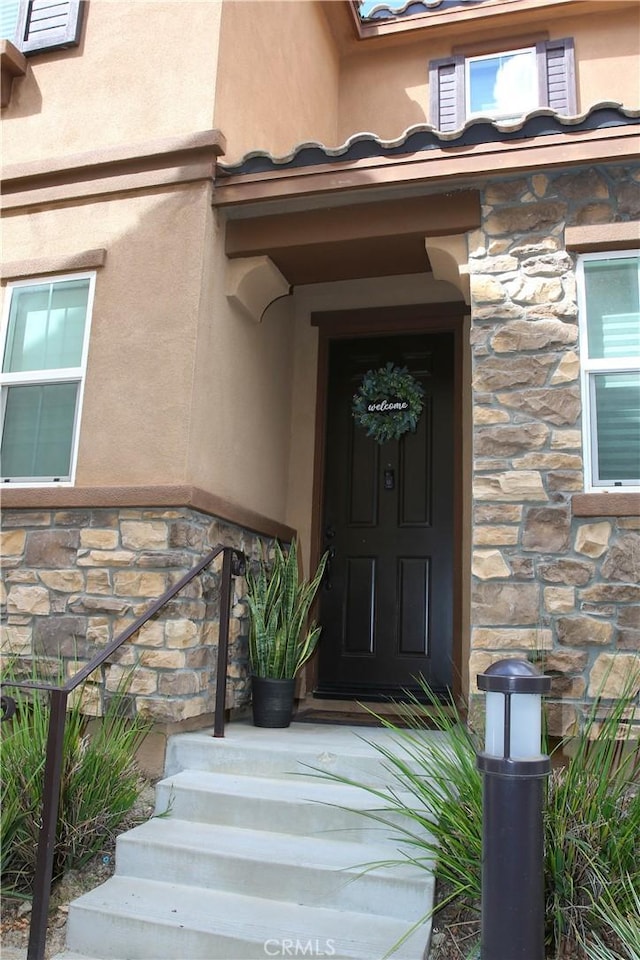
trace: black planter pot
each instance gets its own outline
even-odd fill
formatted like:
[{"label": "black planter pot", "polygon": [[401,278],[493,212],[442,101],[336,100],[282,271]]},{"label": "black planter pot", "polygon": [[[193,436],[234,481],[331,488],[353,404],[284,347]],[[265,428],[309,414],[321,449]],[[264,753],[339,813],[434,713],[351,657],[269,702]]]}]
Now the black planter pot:
[{"label": "black planter pot", "polygon": [[254,725],[259,727],[278,728],[284,728],[290,725],[293,710],[295,683],[295,679],[277,679],[252,676],[252,704]]}]

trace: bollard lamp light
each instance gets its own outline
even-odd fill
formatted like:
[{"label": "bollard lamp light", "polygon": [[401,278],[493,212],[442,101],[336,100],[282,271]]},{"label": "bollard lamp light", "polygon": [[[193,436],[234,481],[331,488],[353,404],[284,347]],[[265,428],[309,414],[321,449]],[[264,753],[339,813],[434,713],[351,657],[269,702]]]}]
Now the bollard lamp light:
[{"label": "bollard lamp light", "polygon": [[544,960],[544,828],[543,824],[544,782],[550,770],[550,758],[541,752],[541,736],[542,694],[550,690],[551,680],[526,661],[507,659],[495,663],[477,678],[478,688],[486,692],[486,727],[485,750],[477,755],[477,766],[483,776],[483,806],[481,960]]},{"label": "bollard lamp light", "polygon": [[477,678],[478,688],[486,692],[485,745],[483,760],[496,770],[496,764],[490,762],[493,758],[506,770],[515,775],[520,762],[526,762],[529,776],[531,772],[529,762],[541,762],[546,766],[549,760],[541,754],[541,740],[542,694],[548,692],[551,682],[550,678],[540,673],[534,665],[526,661],[513,659],[507,659],[496,662]]}]

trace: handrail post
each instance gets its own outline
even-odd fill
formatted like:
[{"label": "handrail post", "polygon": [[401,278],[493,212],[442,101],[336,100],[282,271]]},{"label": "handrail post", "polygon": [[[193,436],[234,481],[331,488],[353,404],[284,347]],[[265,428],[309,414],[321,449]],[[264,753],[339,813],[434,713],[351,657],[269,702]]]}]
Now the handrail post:
[{"label": "handrail post", "polygon": [[233,588],[233,577],[244,575],[244,554],[230,548],[225,548],[223,554],[220,597],[218,649],[216,675],[216,686],[214,724],[214,738],[224,738],[227,671],[228,659],[229,627],[231,608],[231,592]]},{"label": "handrail post", "polygon": [[44,960],[49,906],[62,773],[64,732],[68,691],[53,689],[50,695],[50,712],[44,773],[42,822],[39,834],[33,892],[32,914],[27,955],[27,960]]}]

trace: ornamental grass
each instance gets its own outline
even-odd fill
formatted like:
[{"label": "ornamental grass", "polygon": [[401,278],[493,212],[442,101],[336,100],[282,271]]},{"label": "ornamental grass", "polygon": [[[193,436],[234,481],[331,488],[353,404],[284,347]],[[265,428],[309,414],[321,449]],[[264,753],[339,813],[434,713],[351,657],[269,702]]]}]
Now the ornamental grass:
[{"label": "ornamental grass", "polygon": [[[56,880],[68,870],[81,866],[104,847],[132,808],[141,791],[142,782],[133,757],[148,728],[148,722],[122,716],[122,695],[112,697],[106,715],[89,731],[90,718],[81,712],[82,696],[74,698],[67,714],[64,736],[64,756],[52,879]],[[50,708],[47,695],[43,692],[6,687],[16,704],[16,714],[2,724],[0,744],[0,862],[2,894],[27,897],[31,894],[42,811],[43,779]],[[11,667],[3,678],[6,683],[16,678]]]},{"label": "ornamental grass", "polygon": [[[549,779],[544,816],[545,838],[545,935],[548,960],[638,960],[640,932],[640,756],[627,719],[635,699],[623,696],[600,717],[604,705],[596,700],[577,735],[562,741],[556,749],[571,751],[566,763],[555,768]],[[398,844],[398,858],[385,861],[385,866],[413,863],[431,871],[435,863],[436,891],[433,909],[424,915],[390,951],[390,955],[414,930],[451,904],[479,917],[481,896],[482,778],[476,767],[476,751],[482,748],[477,733],[467,725],[452,698],[443,704],[424,681],[420,683],[427,707],[414,696],[406,706],[397,705],[398,723],[373,713],[376,720],[394,734],[391,745],[370,744],[380,755],[388,779],[385,786],[380,787],[321,772],[317,773],[368,790],[374,805],[363,814],[385,828]],[[383,864],[366,864],[367,870]]]},{"label": "ornamental grass", "polygon": [[615,900],[607,888],[606,879],[602,877],[603,893],[600,899],[594,906],[595,911],[610,928],[617,939],[618,947],[614,948],[606,945],[598,935],[589,935],[586,944],[586,952],[589,960],[638,960],[640,956],[640,890],[630,875],[623,879],[624,895],[622,899],[622,906]]}]

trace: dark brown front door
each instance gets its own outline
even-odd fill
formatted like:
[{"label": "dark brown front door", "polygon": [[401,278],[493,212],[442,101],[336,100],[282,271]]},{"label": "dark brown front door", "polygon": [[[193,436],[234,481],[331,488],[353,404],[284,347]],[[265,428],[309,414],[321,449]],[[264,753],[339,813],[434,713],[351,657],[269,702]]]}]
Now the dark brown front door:
[{"label": "dark brown front door", "polygon": [[[370,699],[398,698],[404,689],[416,688],[415,677],[421,673],[436,691],[445,691],[452,683],[453,480],[454,422],[453,408],[454,344],[452,332],[335,340],[330,344],[326,435],[323,543],[332,553],[320,600],[321,636],[316,696]],[[352,418],[352,399],[366,371],[383,367],[389,361],[404,367],[425,387],[424,408],[415,432],[379,445]]]}]

